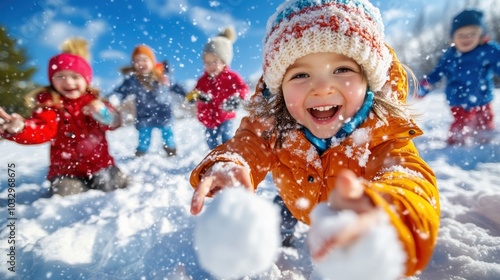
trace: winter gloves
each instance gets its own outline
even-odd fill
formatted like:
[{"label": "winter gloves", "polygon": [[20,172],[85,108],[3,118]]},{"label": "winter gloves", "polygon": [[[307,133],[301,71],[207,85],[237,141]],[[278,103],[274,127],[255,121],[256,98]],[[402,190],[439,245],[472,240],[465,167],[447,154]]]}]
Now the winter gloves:
[{"label": "winter gloves", "polygon": [[[211,94],[202,92],[196,89],[195,89],[188,93],[187,92],[186,98],[188,102],[192,103],[198,100],[202,102],[207,103],[213,100],[213,95]],[[222,109],[225,111],[229,112],[234,111],[240,106],[242,100],[241,99],[238,95],[234,95],[223,101],[222,105]]]},{"label": "winter gloves", "polygon": [[102,124],[112,127],[118,127],[121,122],[120,117],[118,113],[110,109],[100,100],[94,100],[87,105],[82,109],[83,113],[90,116],[97,121]]},{"label": "winter gloves", "polygon": [[239,106],[241,102],[241,98],[240,97],[235,95],[236,96],[232,96],[227,99],[223,101],[222,108],[225,111],[235,111]]},{"label": "winter gloves", "polygon": [[186,94],[186,99],[191,103],[196,101],[199,100],[206,103],[211,101],[213,98],[214,97],[210,94],[205,93],[200,91],[196,89],[195,89]]}]

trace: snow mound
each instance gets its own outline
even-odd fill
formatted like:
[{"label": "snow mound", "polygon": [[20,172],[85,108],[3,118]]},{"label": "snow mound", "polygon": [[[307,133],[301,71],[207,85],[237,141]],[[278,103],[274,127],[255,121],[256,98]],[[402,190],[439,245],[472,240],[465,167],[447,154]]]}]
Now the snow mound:
[{"label": "snow mound", "polygon": [[[314,262],[315,266],[315,273],[323,279],[339,279],[362,280],[368,279],[387,280],[393,280],[398,279],[404,272],[405,262],[406,256],[400,243],[395,230],[389,222],[388,218],[385,214],[381,213],[384,217],[379,225],[369,231],[356,242],[348,247],[337,248],[330,251],[324,258],[319,261]],[[325,202],[315,207],[311,214],[311,227],[309,231],[308,240],[311,247],[320,246],[320,240],[324,240],[333,234],[341,231],[344,227],[353,222],[356,218],[357,214],[352,211],[345,210],[338,212],[331,209]]]},{"label": "snow mound", "polygon": [[280,219],[278,207],[271,202],[239,187],[225,189],[215,197],[211,204],[205,206],[205,210],[196,220],[194,236],[194,242],[200,263],[204,268],[215,276],[221,278],[236,278],[258,274],[270,268],[276,259],[279,251],[280,241],[280,235],[279,231]]}]

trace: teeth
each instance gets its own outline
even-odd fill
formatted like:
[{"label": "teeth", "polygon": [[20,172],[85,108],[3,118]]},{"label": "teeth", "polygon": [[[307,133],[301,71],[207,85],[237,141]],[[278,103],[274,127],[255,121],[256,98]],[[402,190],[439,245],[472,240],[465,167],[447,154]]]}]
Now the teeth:
[{"label": "teeth", "polygon": [[321,106],[323,107],[319,107],[311,108],[314,110],[323,111],[327,111],[335,107],[338,107],[336,106]]}]

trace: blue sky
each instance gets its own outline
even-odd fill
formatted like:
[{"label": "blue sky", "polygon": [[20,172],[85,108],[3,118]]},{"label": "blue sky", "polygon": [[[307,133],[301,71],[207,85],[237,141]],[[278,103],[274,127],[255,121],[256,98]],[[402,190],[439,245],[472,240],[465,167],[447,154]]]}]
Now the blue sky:
[{"label": "blue sky", "polygon": [[[172,79],[188,86],[201,75],[202,67],[200,52],[209,37],[217,35],[219,29],[228,25],[233,25],[239,34],[234,46],[235,55],[231,67],[241,73],[244,78],[250,80],[261,73],[261,44],[267,20],[281,1],[255,0],[221,0],[217,1],[195,0],[119,0],[105,1],[49,0],[31,1],[3,0],[0,4],[0,25],[4,25],[11,36],[18,40],[18,45],[27,50],[31,65],[36,65],[39,69],[34,78],[35,82],[47,85],[46,70],[48,59],[58,53],[60,44],[68,37],[79,36],[89,40],[94,72],[93,85],[101,89],[105,95],[121,82],[118,69],[130,64],[130,55],[135,45],[143,43],[150,45],[156,52],[158,60],[167,59],[172,67]],[[440,4],[422,6],[430,0],[417,1],[409,0],[402,4],[399,0],[372,2],[381,8],[385,23],[403,30],[410,25],[413,15],[421,9],[425,9],[431,15],[440,9]]]}]

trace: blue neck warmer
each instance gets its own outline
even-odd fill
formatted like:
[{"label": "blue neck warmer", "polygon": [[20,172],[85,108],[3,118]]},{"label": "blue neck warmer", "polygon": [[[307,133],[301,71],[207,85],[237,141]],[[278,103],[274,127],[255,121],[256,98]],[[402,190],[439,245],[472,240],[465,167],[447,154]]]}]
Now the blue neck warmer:
[{"label": "blue neck warmer", "polygon": [[[343,138],[349,135],[367,118],[374,101],[374,93],[369,89],[366,94],[365,99],[362,106],[349,122],[345,123],[343,127],[338,131],[334,138]],[[314,136],[308,129],[304,127],[303,129],[306,137],[315,147],[320,155],[331,145],[332,138],[322,139]]]}]

